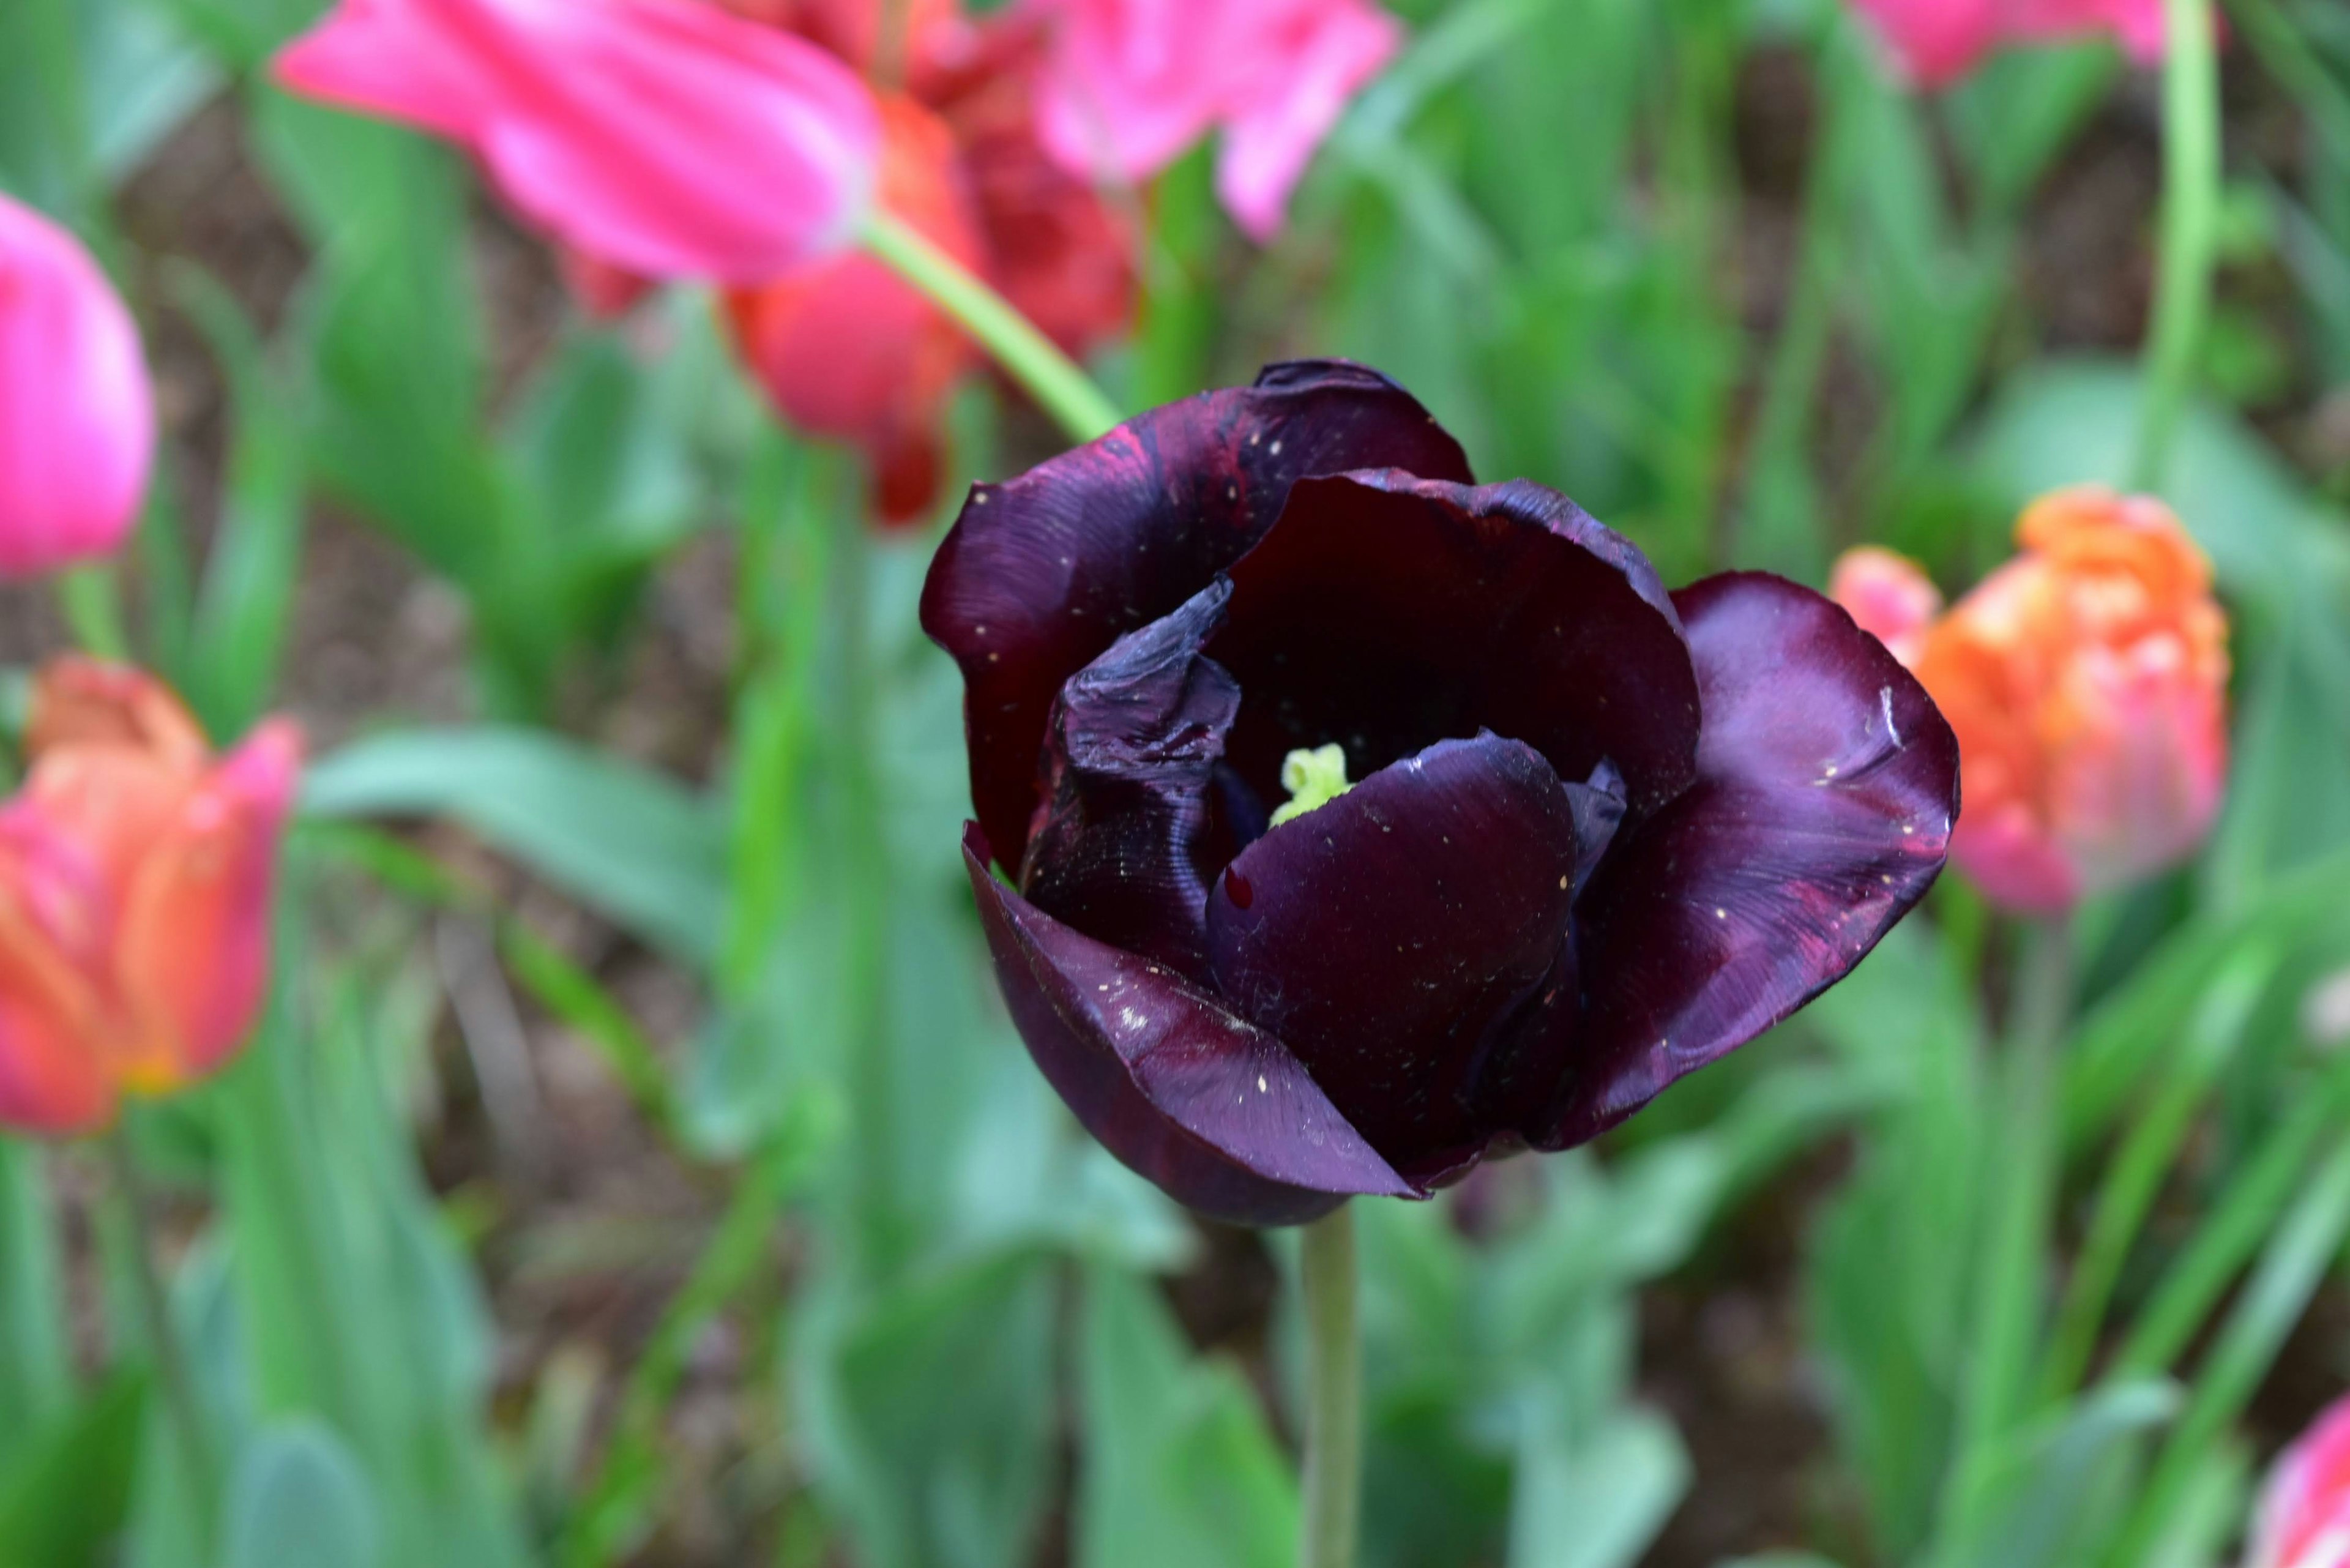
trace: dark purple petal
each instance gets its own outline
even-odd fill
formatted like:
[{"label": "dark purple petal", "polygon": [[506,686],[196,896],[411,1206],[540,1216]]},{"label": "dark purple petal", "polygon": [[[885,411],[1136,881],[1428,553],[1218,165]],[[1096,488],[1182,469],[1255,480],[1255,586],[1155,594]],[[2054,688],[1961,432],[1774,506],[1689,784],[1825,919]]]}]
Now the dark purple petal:
[{"label": "dark purple petal", "polygon": [[1225,624],[1208,649],[1239,680],[1245,697],[1227,749],[1234,768],[1262,792],[1269,790],[1288,751],[1336,742],[1347,749],[1350,776],[1360,776],[1441,740],[1491,731],[1524,741],[1545,756],[1561,779],[1584,780],[1605,760],[1619,768],[1635,817],[1668,801],[1693,778],[1699,731],[1698,685],[1675,610],[1645,556],[1558,493],[1524,482],[1479,488],[1382,471],[1301,482],[1275,528],[1232,570],[1234,590]]},{"label": "dark purple petal", "polygon": [[1292,485],[1302,477],[1378,465],[1463,483],[1471,477],[1459,446],[1409,395],[1369,369],[1337,360],[1270,366],[1253,387],[1211,392],[1153,410],[1004,484],[976,486],[932,564],[920,607],[923,628],[956,659],[964,674],[973,801],[981,823],[1009,867],[1020,864],[1036,805],[1037,760],[1052,703],[1063,683],[1125,633],[1176,609],[1256,543],[1282,511]]},{"label": "dark purple petal", "polygon": [[1574,811],[1578,857],[1573,891],[1579,898],[1611,845],[1627,815],[1626,790],[1619,772],[1610,763],[1603,763],[1585,783],[1567,781],[1565,786]]},{"label": "dark purple petal", "polygon": [[1422,1184],[1464,1167],[1486,1142],[1492,1098],[1518,1075],[1507,1048],[1512,1022],[1552,972],[1566,940],[1576,854],[1572,804],[1548,763],[1523,742],[1490,735],[1441,742],[1366,778],[1346,794],[1267,833],[1232,861],[1208,900],[1208,951],[1218,991],[1242,1015],[1281,1038],[1353,1125],[1404,1176]]},{"label": "dark purple petal", "polygon": [[1088,1131],[1118,1158],[1185,1205],[1215,1218],[1255,1226],[1302,1223],[1327,1212],[1350,1194],[1419,1196],[1363,1139],[1279,1041],[1238,1018],[1168,969],[1079,935],[1037,909],[989,875],[987,842],[975,826],[964,836],[966,862],[1007,1006],[1037,1065]]},{"label": "dark purple petal", "polygon": [[1959,751],[1949,726],[1912,676],[1838,607],[1814,592],[1767,574],[1730,574],[1705,579],[1676,595],[1703,690],[1704,726],[1697,784],[1658,815],[1626,829],[1577,909],[1585,1005],[1575,1072],[1539,1144],[1555,1148],[1588,1138],[1627,1116],[1676,1079],[1766,1030],[1849,971],[1925,892],[1941,868],[1959,805]]},{"label": "dark purple petal", "polygon": [[1242,694],[1230,675],[1199,651],[1222,618],[1230,585],[1221,580],[1173,613],[1124,637],[1064,686],[1045,745],[1045,801],[1028,845],[1021,878],[1023,891],[1034,906],[1087,936],[1203,979],[1204,912],[1209,881],[1231,849],[1209,859],[1213,775]]}]

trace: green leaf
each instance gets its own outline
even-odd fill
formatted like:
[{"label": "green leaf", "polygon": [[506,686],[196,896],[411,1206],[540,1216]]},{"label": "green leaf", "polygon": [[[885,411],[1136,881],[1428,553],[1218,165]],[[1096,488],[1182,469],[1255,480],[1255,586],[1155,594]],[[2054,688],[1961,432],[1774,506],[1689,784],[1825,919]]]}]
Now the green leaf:
[{"label": "green leaf", "polygon": [[384,1563],[380,1505],[356,1459],[331,1430],[314,1419],[296,1419],[265,1426],[244,1445],[229,1486],[224,1527],[226,1568],[380,1568]]},{"label": "green leaf", "polygon": [[46,1149],[36,1144],[0,1136],[0,1410],[9,1411],[9,1420],[0,1424],[0,1466],[9,1462],[36,1431],[64,1410],[71,1387],[59,1247],[52,1212]]},{"label": "green leaf", "polygon": [[1634,1568],[1677,1507],[1692,1478],[1689,1458],[1672,1424],[1654,1412],[1627,1408],[1581,1442],[1570,1442],[1548,1422],[1536,1419],[1521,1447],[1511,1533],[1510,1568]]},{"label": "green leaf", "polygon": [[1013,1568],[1025,1562],[1045,1499],[1053,1410],[1053,1264],[1039,1253],[1024,1251],[976,1258],[889,1291],[857,1308],[841,1296],[810,1305],[807,1343],[796,1383],[802,1397],[801,1422],[817,1465],[819,1484],[857,1542],[857,1560],[876,1568]]},{"label": "green leaf", "polygon": [[146,1385],[136,1376],[119,1376],[81,1405],[54,1418],[11,1447],[12,1459],[0,1474],[0,1563],[20,1568],[96,1568],[126,1521],[140,1446]]},{"label": "green leaf", "polygon": [[1298,1492],[1289,1464],[1267,1432],[1254,1398],[1233,1367],[1194,1357],[1149,1279],[1105,1262],[1087,1269],[1081,1362],[1084,1422],[1076,1509],[1075,1561],[1084,1568],[1284,1568],[1295,1557],[1300,1525]]},{"label": "green leaf", "polygon": [[650,942],[700,970],[714,960],[727,876],[723,827],[706,804],[672,781],[582,745],[533,730],[486,726],[462,730],[395,732],[356,742],[313,766],[306,779],[302,806],[310,815],[325,817],[442,815],[453,818],[546,879]]},{"label": "green leaf", "polygon": [[2014,1435],[1988,1474],[1981,1539],[1973,1547],[1936,1560],[1968,1568],[2069,1568],[2084,1561],[2112,1495],[2097,1484],[2108,1465],[2134,1438],[2169,1419],[2180,1404],[2178,1389],[2166,1381],[2140,1380],[2105,1386]]},{"label": "green leaf", "polygon": [[182,652],[180,686],[216,738],[232,739],[259,717],[270,696],[291,626],[304,538],[304,461],[299,430],[266,358],[256,329],[234,296],[207,275],[189,270],[177,275],[182,302],[203,330],[228,383],[235,420],[221,519],[213,542],[188,646]]}]

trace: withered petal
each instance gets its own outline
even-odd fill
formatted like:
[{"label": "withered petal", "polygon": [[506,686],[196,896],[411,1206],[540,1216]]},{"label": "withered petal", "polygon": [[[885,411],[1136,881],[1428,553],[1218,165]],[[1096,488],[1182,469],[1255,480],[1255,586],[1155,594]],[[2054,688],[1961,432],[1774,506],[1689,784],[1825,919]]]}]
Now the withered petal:
[{"label": "withered petal", "polygon": [[1367,368],[1324,359],[1270,366],[1253,387],[1209,392],[1141,414],[1101,438],[1003,483],[976,486],[934,560],[922,597],[923,628],[957,660],[964,675],[972,792],[977,816],[1008,867],[1021,864],[1037,797],[1037,763],[1053,701],[1063,684],[1123,634],[1176,609],[1256,543],[1280,514],[1298,479],[1367,466],[1393,466],[1434,478],[1466,482],[1471,475],[1460,447],[1411,396]]},{"label": "withered petal", "polygon": [[1472,1161],[1491,1129],[1489,1100],[1515,1078],[1512,1023],[1557,963],[1567,937],[1576,853],[1573,807],[1553,768],[1529,745],[1492,735],[1442,742],[1376,773],[1334,800],[1273,829],[1233,859],[1208,899],[1208,950],[1218,992],[1243,1016],[1284,1041],[1349,1121],[1406,1178],[1425,1185]]},{"label": "withered petal", "polygon": [[1302,481],[1278,523],[1231,571],[1234,587],[1226,623],[1208,649],[1247,693],[1228,748],[1234,767],[1261,791],[1269,791],[1288,750],[1336,742],[1347,748],[1350,776],[1360,776],[1445,738],[1467,738],[1487,729],[1530,743],[1563,779],[1585,780],[1605,760],[1619,770],[1634,817],[1672,799],[1694,776],[1699,729],[1698,684],[1677,615],[1653,568],[1637,549],[1557,493],[1523,482],[1479,488],[1388,470]]},{"label": "withered petal", "polygon": [[1086,935],[1203,980],[1203,923],[1209,881],[1217,867],[1207,858],[1214,773],[1242,694],[1231,676],[1200,651],[1222,618],[1230,584],[1220,580],[1172,614],[1125,636],[1064,686],[1045,743],[1045,797],[1023,862],[1021,889],[1035,907]]},{"label": "withered petal", "polygon": [[1625,830],[1577,909],[1586,1006],[1574,1072],[1536,1143],[1553,1148],[1586,1140],[1632,1113],[1676,1079],[1761,1033],[1848,972],[1924,894],[1942,867],[1959,805],[1959,750],[1949,725],[1912,676],[1839,607],[1812,591],[1767,574],[1727,574],[1702,580],[1674,596],[1696,660],[1705,711],[1697,783],[1657,815]]},{"label": "withered petal", "polygon": [[1241,1224],[1285,1226],[1317,1219],[1353,1195],[1419,1196],[1333,1106],[1307,1072],[1280,1041],[1235,1016],[1169,968],[1084,937],[1042,912],[990,875],[988,842],[976,824],[965,831],[964,857],[1006,1004],[1038,1067],[1092,1136],[1125,1163],[1184,1204],[1206,1215]]}]

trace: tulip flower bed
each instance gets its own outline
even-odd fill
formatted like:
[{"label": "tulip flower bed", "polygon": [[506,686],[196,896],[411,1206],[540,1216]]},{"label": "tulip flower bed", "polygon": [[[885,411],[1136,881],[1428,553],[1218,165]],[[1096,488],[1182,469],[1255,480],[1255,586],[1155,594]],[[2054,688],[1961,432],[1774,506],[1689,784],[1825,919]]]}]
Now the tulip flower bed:
[{"label": "tulip flower bed", "polygon": [[2350,22],[2324,0],[15,0],[0,8],[0,1568],[2350,1568]]}]

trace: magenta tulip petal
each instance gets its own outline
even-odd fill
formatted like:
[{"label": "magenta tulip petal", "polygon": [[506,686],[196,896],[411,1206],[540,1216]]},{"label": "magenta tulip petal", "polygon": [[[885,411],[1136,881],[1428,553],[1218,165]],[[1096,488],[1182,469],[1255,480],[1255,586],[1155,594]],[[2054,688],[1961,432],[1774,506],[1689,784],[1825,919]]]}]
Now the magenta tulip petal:
[{"label": "magenta tulip petal", "polygon": [[1274,61],[1230,116],[1217,162],[1216,183],[1219,198],[1244,231],[1259,241],[1270,240],[1283,226],[1291,192],[1352,97],[1388,62],[1401,43],[1401,28],[1393,17],[1369,5],[1353,2],[1317,5],[1314,17],[1292,35],[1291,54]]},{"label": "magenta tulip petal", "polygon": [[1444,738],[1464,738],[1485,729],[1525,742],[1545,756],[1561,779],[1585,780],[1605,761],[1619,769],[1635,815],[1655,809],[1694,777],[1699,735],[1698,683],[1673,607],[1652,568],[1635,548],[1555,493],[1524,482],[1477,488],[1388,471],[1301,482],[1276,527],[1232,570],[1234,589],[1226,624],[1208,649],[1252,693],[1278,693],[1244,701],[1228,748],[1236,771],[1270,799],[1286,752],[1336,742],[1347,749],[1350,777],[1359,777]]},{"label": "magenta tulip petal", "polygon": [[1210,859],[1213,775],[1241,696],[1230,675],[1200,654],[1201,646],[1221,622],[1230,585],[1219,582],[1173,614],[1124,638],[1065,686],[1046,745],[1046,798],[1026,851],[1022,890],[1036,908],[1091,937],[1202,979],[1207,888],[1222,858]]},{"label": "magenta tulip petal", "polygon": [[1552,1148],[1585,1140],[1631,1114],[1673,1081],[1766,1030],[1849,971],[1926,892],[1943,864],[1959,805],[1959,752],[1950,727],[1909,673],[1841,608],[1809,590],[1765,574],[1723,574],[1675,595],[1697,666],[1705,718],[1697,783],[1656,816],[1625,829],[1576,912],[1586,994],[1576,1066],[1540,1145]]},{"label": "magenta tulip petal", "polygon": [[1079,934],[1035,909],[989,874],[987,842],[975,826],[965,833],[964,856],[1006,1003],[1039,1068],[1090,1133],[1122,1161],[1192,1210],[1237,1223],[1282,1226],[1316,1219],[1353,1194],[1417,1195],[1336,1109],[1305,1068],[1278,1040],[1237,1017],[1170,970]]},{"label": "magenta tulip petal", "polygon": [[148,372],[134,320],[93,260],[71,235],[44,216],[0,194],[0,577],[29,576],[110,554],[123,544],[143,498],[154,440],[154,416]]},{"label": "magenta tulip petal", "polygon": [[1246,1019],[1284,1041],[1349,1122],[1406,1178],[1423,1185],[1470,1164],[1485,1142],[1494,1100],[1512,1100],[1521,1075],[1511,1024],[1557,962],[1566,940],[1576,858],[1573,808],[1558,778],[1538,752],[1516,741],[1490,736],[1441,742],[1373,774],[1339,797],[1274,828],[1231,862],[1207,903],[1209,952],[1217,992]]},{"label": "magenta tulip petal", "polygon": [[981,823],[1007,866],[1020,865],[1037,798],[1038,759],[1053,702],[1064,682],[1126,633],[1179,607],[1257,543],[1280,514],[1298,479],[1372,464],[1405,463],[1422,474],[1466,482],[1469,469],[1458,445],[1413,398],[1372,370],[1340,361],[1306,361],[1269,367],[1253,387],[1211,392],[1155,410],[1006,483],[976,486],[935,559],[922,598],[921,625],[962,666],[974,805]]},{"label": "magenta tulip petal", "polygon": [[1224,133],[1216,178],[1220,200],[1244,229],[1262,240],[1280,228],[1289,193],[1349,100],[1396,53],[1403,30],[1393,17],[1367,0],[1033,0],[1032,8],[1050,23],[1054,46],[1039,87],[1039,127],[1046,150],[1068,171],[1083,177],[1132,184],[1153,176],[1220,126]]},{"label": "magenta tulip petal", "polygon": [[693,0],[343,0],[331,16],[278,56],[276,76],[290,91],[414,125],[469,148],[518,212],[556,238],[600,261],[639,275],[754,285],[842,246],[867,209],[876,183],[881,126],[870,90],[842,63],[807,41]]}]

